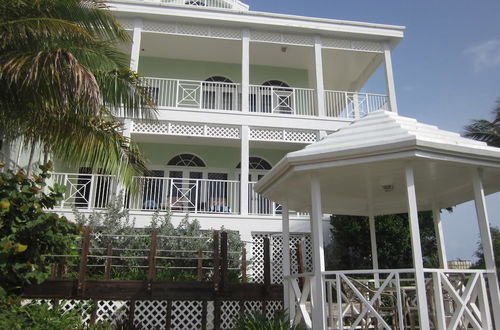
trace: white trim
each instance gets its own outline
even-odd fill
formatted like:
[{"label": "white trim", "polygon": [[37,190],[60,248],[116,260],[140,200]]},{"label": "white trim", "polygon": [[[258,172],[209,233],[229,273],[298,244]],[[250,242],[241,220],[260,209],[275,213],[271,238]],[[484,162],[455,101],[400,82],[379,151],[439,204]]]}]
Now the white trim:
[{"label": "white trim", "polygon": [[142,30],[143,23],[141,19],[136,19],[134,22],[131,53],[130,64],[130,69],[135,72],[139,71],[138,70],[140,57],[141,48]]},{"label": "white trim", "polygon": [[320,35],[314,38],[314,61],[315,65],[316,99],[318,111],[318,117],[326,117],[325,98],[324,80],[323,69],[322,44]]},{"label": "white trim", "polygon": [[384,56],[385,70],[387,89],[387,93],[389,98],[390,110],[393,112],[398,113],[398,109],[396,95],[394,78],[393,71],[392,63],[391,52],[390,46],[386,44],[384,47]]},{"label": "white trim", "polygon": [[[248,126],[241,125],[240,133],[240,144],[241,160],[240,158],[241,165],[240,188],[240,201],[248,201],[249,195],[249,183],[248,179],[249,171],[249,138],[250,130]],[[249,210],[248,207],[248,202],[240,202],[240,214],[244,216],[248,215]]]},{"label": "white trim", "polygon": [[432,207],[432,211],[436,240],[438,250],[438,254],[440,266],[440,268],[444,269],[448,269],[448,266],[446,253],[446,249],[444,241],[444,236],[441,218],[440,210],[436,203],[434,202]]},{"label": "white trim", "polygon": [[244,29],[242,32],[242,64],[241,87],[242,107],[241,112],[248,113],[250,109],[249,103],[250,77],[250,33],[248,29]]}]

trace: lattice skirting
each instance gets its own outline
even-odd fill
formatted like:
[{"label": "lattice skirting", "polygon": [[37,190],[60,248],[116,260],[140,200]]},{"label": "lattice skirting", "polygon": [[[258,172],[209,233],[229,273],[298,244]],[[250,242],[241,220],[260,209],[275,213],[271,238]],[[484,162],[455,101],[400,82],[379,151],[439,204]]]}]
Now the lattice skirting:
[{"label": "lattice skirting", "polygon": [[[81,314],[86,325],[92,322],[106,322],[116,326],[132,321],[136,329],[165,329],[170,325],[169,329],[176,330],[189,330],[202,329],[203,301],[183,301],[179,300],[169,301],[158,300],[142,301],[122,301],[100,300],[96,301],[86,300],[59,300],[57,302],[65,312],[75,310]],[[238,315],[243,311],[259,311],[265,313],[268,319],[272,318],[275,313],[283,308],[282,301],[268,301],[264,303],[260,301],[221,301],[221,320],[220,329],[233,329]],[[206,329],[214,329],[214,301],[207,301]],[[24,300],[24,303],[46,303],[51,306],[56,301],[44,299]],[[133,319],[130,311],[133,306]]]}]

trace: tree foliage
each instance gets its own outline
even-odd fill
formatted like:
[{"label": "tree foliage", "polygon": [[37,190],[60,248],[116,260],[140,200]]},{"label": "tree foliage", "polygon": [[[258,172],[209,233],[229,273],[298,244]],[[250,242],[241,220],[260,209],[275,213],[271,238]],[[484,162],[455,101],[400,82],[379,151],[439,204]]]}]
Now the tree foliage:
[{"label": "tree foliage", "polygon": [[465,126],[464,131],[464,136],[477,140],[485,142],[489,145],[496,147],[500,147],[500,99],[496,101],[497,105],[492,112],[494,117],[493,122],[485,119],[473,120],[471,124]]},{"label": "tree foliage", "polygon": [[[500,228],[495,227],[491,227],[490,230],[492,239],[493,247],[495,258],[495,263],[500,277]],[[474,268],[485,269],[485,263],[484,254],[481,242],[478,242],[478,247],[475,253],[475,255],[478,259],[473,266]]]},{"label": "tree foliage", "polygon": [[[332,244],[326,249],[328,269],[372,269],[369,223],[368,217],[333,215],[331,219]],[[375,222],[379,268],[384,269],[408,268],[413,266],[410,231],[408,218],[406,214],[375,216]],[[428,267],[438,266],[436,238],[434,230],[432,212],[419,212],[420,235],[424,260],[424,264]]]},{"label": "tree foliage", "polygon": [[118,44],[130,42],[130,38],[101,0],[2,0],[0,4],[0,101],[0,138],[14,139],[22,138],[27,145],[40,144],[58,158],[70,165],[86,164],[96,168],[102,168],[113,174],[121,174],[121,178],[130,179],[132,175],[144,174],[145,167],[139,149],[119,132],[123,127],[117,115],[133,118],[151,118],[155,116],[154,106],[148,98],[148,92],[136,74],[128,69],[128,57],[116,48]]},{"label": "tree foliage", "polygon": [[10,295],[20,293],[23,287],[30,284],[40,283],[49,276],[49,264],[57,260],[45,255],[55,255],[70,254],[76,238],[79,233],[78,227],[63,217],[44,211],[53,208],[62,197],[61,186],[47,187],[45,182],[49,177],[50,166],[41,166],[41,173],[29,179],[23,171],[0,173],[0,288]]}]

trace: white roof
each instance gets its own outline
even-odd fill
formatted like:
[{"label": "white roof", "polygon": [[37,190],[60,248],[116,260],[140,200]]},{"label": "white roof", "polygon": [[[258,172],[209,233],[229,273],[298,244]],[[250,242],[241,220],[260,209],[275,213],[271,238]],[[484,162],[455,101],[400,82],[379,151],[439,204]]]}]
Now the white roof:
[{"label": "white roof", "polygon": [[[375,213],[380,214],[406,212],[406,202],[404,169],[408,163],[414,167],[419,210],[431,209],[433,201],[443,208],[454,205],[473,199],[470,176],[471,170],[480,167],[484,170],[484,185],[487,193],[500,191],[500,149],[487,146],[485,143],[463,138],[459,134],[442,130],[435,126],[420,123],[415,120],[386,111],[376,111],[327,137],[298,151],[289,153],[254,187],[256,191],[273,200],[282,203],[287,201],[291,209],[299,211],[307,211],[310,205],[309,188],[309,174],[315,172],[321,177],[324,212],[328,213],[364,215],[368,213],[368,200],[372,199]],[[393,186],[393,191],[385,191],[381,186]]]}]

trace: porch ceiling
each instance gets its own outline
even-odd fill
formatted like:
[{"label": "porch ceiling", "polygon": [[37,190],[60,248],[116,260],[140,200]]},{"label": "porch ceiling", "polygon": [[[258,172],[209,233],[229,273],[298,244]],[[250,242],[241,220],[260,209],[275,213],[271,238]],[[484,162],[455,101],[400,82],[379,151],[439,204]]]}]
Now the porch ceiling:
[{"label": "porch ceiling", "polygon": [[360,215],[368,215],[370,202],[375,214],[386,214],[407,212],[407,203],[405,173],[405,167],[411,164],[414,171],[418,210],[431,210],[433,201],[441,208],[452,206],[473,199],[472,178],[472,171],[479,167],[483,169],[483,181],[485,193],[489,194],[500,191],[500,149],[488,147],[483,143],[462,138],[458,134],[442,131],[432,126],[420,124],[413,120],[382,111],[378,111],[331,135],[322,141],[313,144],[300,151],[290,153],[275,166],[256,186],[255,190],[271,200],[281,203],[288,203],[290,209],[307,212],[311,204],[310,195],[310,178],[313,173],[320,176],[323,212],[328,213]]}]

